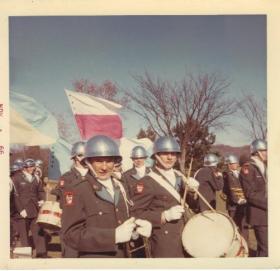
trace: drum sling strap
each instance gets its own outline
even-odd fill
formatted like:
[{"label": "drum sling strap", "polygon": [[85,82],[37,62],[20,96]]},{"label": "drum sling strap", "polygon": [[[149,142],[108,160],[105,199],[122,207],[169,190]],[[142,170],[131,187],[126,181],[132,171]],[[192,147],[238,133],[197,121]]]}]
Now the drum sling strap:
[{"label": "drum sling strap", "polygon": [[151,172],[147,175],[154,179],[157,183],[167,191],[177,200],[180,205],[181,203],[181,198],[180,194],[176,191],[176,189],[169,184],[159,175],[152,171],[149,171]]}]

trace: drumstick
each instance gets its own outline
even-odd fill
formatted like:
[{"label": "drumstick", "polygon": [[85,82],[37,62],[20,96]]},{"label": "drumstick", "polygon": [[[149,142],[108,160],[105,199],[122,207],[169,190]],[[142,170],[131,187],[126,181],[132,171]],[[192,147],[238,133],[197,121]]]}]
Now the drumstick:
[{"label": "drumstick", "polygon": [[[191,159],[188,171],[187,178],[191,177],[190,176],[191,170],[192,169],[193,157],[191,157]],[[183,200],[182,205],[185,203],[186,199],[187,191],[188,189],[187,185],[185,185],[184,193],[183,196]],[[184,178],[186,177],[182,174],[183,175],[182,177]],[[185,184],[186,184],[186,180],[187,181],[185,178]]]},{"label": "drumstick", "polygon": [[199,189],[194,188],[193,189],[198,195],[202,200],[210,209],[211,211],[216,212],[217,212],[209,203],[205,198],[198,190]]},{"label": "drumstick", "polygon": [[[192,188],[195,192],[212,211],[216,212],[216,211],[209,203],[201,193],[194,187]],[[177,173],[183,178],[185,183],[187,182],[186,176],[179,171],[176,170]],[[189,177],[192,161],[192,159],[190,165],[188,172],[188,177]],[[185,188],[184,195],[185,197],[185,193],[187,189]],[[184,202],[184,200],[182,203],[183,206]],[[185,200],[185,198],[182,199]]]}]

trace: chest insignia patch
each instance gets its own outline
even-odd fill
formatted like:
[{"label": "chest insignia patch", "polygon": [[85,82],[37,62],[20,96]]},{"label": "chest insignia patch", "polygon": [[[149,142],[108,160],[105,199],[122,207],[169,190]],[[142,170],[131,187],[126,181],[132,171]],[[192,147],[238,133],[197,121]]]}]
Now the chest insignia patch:
[{"label": "chest insignia patch", "polygon": [[143,192],[144,188],[144,183],[138,183],[136,187],[136,193],[139,194]]},{"label": "chest insignia patch", "polygon": [[66,206],[70,206],[74,204],[74,197],[73,192],[70,192],[68,191],[64,193],[65,204]]},{"label": "chest insignia patch", "polygon": [[65,182],[63,179],[60,179],[59,184],[62,188],[63,187]]}]

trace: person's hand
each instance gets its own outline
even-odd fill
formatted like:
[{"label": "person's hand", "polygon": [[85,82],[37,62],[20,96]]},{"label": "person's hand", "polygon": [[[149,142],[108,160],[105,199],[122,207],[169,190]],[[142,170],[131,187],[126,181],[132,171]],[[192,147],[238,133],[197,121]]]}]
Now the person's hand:
[{"label": "person's hand", "polygon": [[217,171],[214,173],[215,177],[223,177],[223,174],[219,171]]},{"label": "person's hand", "polygon": [[187,186],[188,186],[190,190],[196,190],[198,189],[200,184],[199,183],[197,180],[191,177],[190,177],[188,178],[187,179]]},{"label": "person's hand", "polygon": [[119,226],[116,228],[115,233],[115,243],[122,243],[127,242],[131,239],[132,233],[134,229],[136,226],[135,222],[135,218],[133,217],[131,217],[131,218],[127,220]]},{"label": "person's hand", "polygon": [[237,205],[242,205],[247,203],[246,199],[242,198],[240,198],[237,203],[239,204]]},{"label": "person's hand", "polygon": [[28,217],[27,216],[27,213],[25,209],[23,209],[20,213],[20,215],[24,218]]},{"label": "person's hand", "polygon": [[136,228],[136,232],[145,237],[149,238],[151,236],[152,228],[152,224],[147,220],[137,219],[135,222],[135,223],[138,227]]},{"label": "person's hand", "polygon": [[177,205],[175,206],[174,206],[169,209],[164,211],[163,214],[164,217],[167,222],[169,222],[171,221],[180,219],[185,211],[183,207],[181,205]]},{"label": "person's hand", "polygon": [[38,200],[38,206],[40,207],[44,204],[44,200],[40,200],[39,202]]}]

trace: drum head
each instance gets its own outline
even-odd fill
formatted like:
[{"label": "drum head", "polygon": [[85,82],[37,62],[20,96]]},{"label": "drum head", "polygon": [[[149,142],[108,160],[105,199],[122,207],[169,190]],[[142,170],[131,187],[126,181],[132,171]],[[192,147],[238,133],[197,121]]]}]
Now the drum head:
[{"label": "drum head", "polygon": [[182,234],[182,239],[183,245],[185,249],[191,256],[196,257],[220,257],[224,256],[228,249],[230,247],[235,235],[235,227],[233,223],[230,218],[226,215],[221,213],[209,211],[205,211],[192,217],[186,224]]}]

